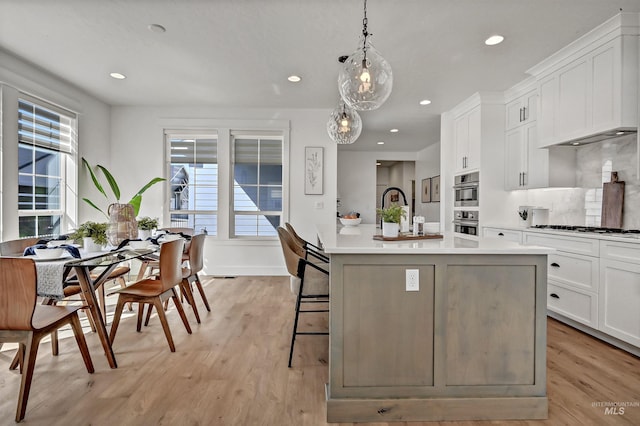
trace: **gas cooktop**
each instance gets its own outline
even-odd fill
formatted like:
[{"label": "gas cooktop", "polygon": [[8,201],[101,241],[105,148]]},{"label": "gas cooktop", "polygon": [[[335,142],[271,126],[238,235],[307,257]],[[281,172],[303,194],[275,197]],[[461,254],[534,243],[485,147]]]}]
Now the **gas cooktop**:
[{"label": "gas cooktop", "polygon": [[633,237],[640,238],[640,229],[628,229],[616,228],[596,227],[573,225],[536,225],[531,228],[540,229],[545,229],[557,231],[566,231],[598,234],[613,235],[611,236],[618,235],[628,237]]}]

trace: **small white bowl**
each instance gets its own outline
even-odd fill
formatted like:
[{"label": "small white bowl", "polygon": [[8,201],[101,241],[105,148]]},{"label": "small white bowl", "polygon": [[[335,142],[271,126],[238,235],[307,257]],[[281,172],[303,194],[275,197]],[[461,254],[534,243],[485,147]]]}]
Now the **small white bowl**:
[{"label": "small white bowl", "polygon": [[66,244],[73,241],[61,240],[52,240],[47,243],[48,248],[49,247],[56,247]]},{"label": "small white bowl", "polygon": [[148,247],[149,245],[149,241],[129,241],[129,246],[133,249],[135,250],[140,249],[144,249]]},{"label": "small white bowl", "polygon": [[356,226],[360,224],[361,222],[361,218],[350,219],[344,218],[340,218],[340,222],[345,226]]},{"label": "small white bowl", "polygon": [[36,257],[42,259],[54,259],[59,258],[65,253],[65,249],[57,247],[58,248],[45,248],[47,249],[36,248],[34,249]]},{"label": "small white bowl", "polygon": [[440,230],[440,223],[438,222],[428,222],[424,223],[423,228],[424,232],[432,234],[434,233],[438,233]]}]

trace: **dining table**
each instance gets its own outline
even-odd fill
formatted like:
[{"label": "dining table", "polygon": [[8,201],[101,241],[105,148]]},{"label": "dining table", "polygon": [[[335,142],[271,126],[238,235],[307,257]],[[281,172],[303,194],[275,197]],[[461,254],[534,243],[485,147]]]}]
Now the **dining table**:
[{"label": "dining table", "polygon": [[66,283],[75,282],[79,283],[87,310],[93,321],[110,367],[117,368],[117,362],[111,344],[101,309],[96,297],[95,291],[107,281],[111,272],[120,264],[135,259],[143,260],[157,251],[157,245],[142,249],[133,249],[126,247],[106,252],[81,252],[81,258],[45,259],[34,257],[38,278],[38,295],[53,300],[60,300],[64,297],[63,288]]}]

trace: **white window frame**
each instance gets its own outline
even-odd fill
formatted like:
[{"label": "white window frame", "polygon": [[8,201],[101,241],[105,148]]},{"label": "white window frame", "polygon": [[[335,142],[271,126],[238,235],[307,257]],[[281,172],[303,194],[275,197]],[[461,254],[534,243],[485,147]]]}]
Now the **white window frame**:
[{"label": "white window frame", "polygon": [[[255,134],[260,133],[273,134],[278,131],[282,136],[283,147],[282,152],[282,157],[283,194],[281,223],[289,221],[290,202],[289,189],[290,167],[289,163],[290,153],[290,120],[245,120],[223,119],[178,119],[164,119],[159,122],[163,133],[178,134],[184,134],[190,132],[209,134],[216,132],[218,136],[218,216],[217,220],[218,228],[217,235],[208,237],[223,243],[233,245],[259,245],[263,244],[272,245],[278,242],[278,237],[251,237],[247,236],[235,237],[232,231],[233,207],[231,194],[233,190],[232,157],[232,133],[242,132]],[[165,181],[164,195],[163,226],[168,226],[170,215],[170,204],[168,183]],[[165,175],[168,175],[169,165],[171,160],[170,146],[165,139]]]},{"label": "white window frame", "polygon": [[[70,223],[74,223],[77,216],[77,203],[72,198],[77,192],[77,174],[78,128],[78,114],[41,99],[34,97],[19,91],[16,106],[16,113],[19,118],[19,104],[22,100],[72,120],[70,131],[70,137],[69,144],[58,149],[43,143],[24,144],[57,151],[61,154],[60,167],[60,208],[43,210],[32,209],[28,210],[17,210],[17,221],[21,217],[33,216],[38,217],[57,215],[61,216],[60,233],[66,233],[70,227]],[[18,155],[20,142],[17,131],[15,138],[15,151]],[[16,166],[16,191],[19,183],[18,171]],[[39,233],[35,236],[49,236],[49,234]],[[19,223],[16,223],[16,229],[19,229]],[[17,120],[15,125],[19,127]],[[15,158],[16,164],[19,159]]]}]

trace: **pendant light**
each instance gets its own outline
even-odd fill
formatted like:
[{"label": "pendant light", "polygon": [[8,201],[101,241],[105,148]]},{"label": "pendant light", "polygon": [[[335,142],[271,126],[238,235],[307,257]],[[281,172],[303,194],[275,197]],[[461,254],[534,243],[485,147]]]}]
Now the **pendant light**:
[{"label": "pendant light", "polygon": [[359,136],[362,129],[362,122],[360,116],[354,109],[347,106],[342,99],[331,114],[328,122],[327,123],[327,131],[331,139],[338,144],[352,144]]},{"label": "pendant light", "polygon": [[391,66],[372,45],[370,39],[371,35],[367,30],[368,21],[367,16],[367,0],[364,0],[364,13],[361,46],[345,60],[338,77],[338,85],[341,96],[348,106],[360,111],[376,110],[387,100],[391,92],[393,83],[393,76]]}]

